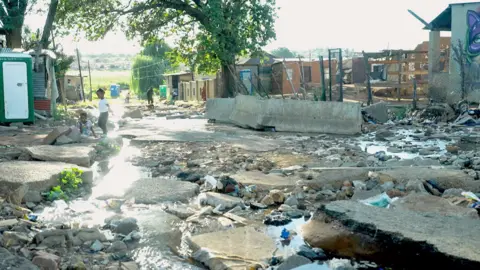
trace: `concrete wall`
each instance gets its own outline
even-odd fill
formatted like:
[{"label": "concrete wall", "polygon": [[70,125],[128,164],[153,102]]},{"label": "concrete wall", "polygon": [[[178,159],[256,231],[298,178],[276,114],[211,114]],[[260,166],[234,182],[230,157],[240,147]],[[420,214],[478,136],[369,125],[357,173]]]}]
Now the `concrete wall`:
[{"label": "concrete wall", "polygon": [[[452,27],[451,40],[453,44],[458,44],[458,40],[461,40],[469,55],[469,59],[471,62],[468,66],[469,71],[473,74],[474,79],[476,83],[480,83],[480,50],[474,48],[473,43],[468,40],[467,38],[470,33],[475,34],[480,28],[480,3],[471,3],[452,5]],[[453,58],[453,51],[450,57],[450,90],[447,94],[447,100],[450,102],[454,102],[460,100],[461,94],[461,86],[460,67],[457,62]],[[480,85],[474,87],[473,91],[468,96],[469,100],[478,102],[480,99]],[[475,25],[477,30],[470,31],[470,29],[474,29]]]},{"label": "concrete wall", "polygon": [[208,98],[206,104],[206,115],[207,119],[217,120],[215,121],[217,122],[231,123],[230,117],[232,113],[235,106],[235,98]]}]

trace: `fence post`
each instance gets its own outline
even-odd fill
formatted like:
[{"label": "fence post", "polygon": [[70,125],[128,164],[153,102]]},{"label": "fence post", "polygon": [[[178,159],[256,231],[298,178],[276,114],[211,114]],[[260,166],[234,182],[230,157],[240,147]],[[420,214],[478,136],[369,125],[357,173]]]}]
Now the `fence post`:
[{"label": "fence post", "polygon": [[413,80],[413,102],[412,100],[413,109],[416,110],[417,108],[417,82],[415,78]]},{"label": "fence post", "polygon": [[320,62],[321,82],[322,90],[321,101],[326,101],[326,90],[325,73],[324,64],[324,60],[323,56],[320,56],[319,60]]},{"label": "fence post", "polygon": [[339,75],[340,73],[339,84],[339,102],[343,102],[343,64],[342,53],[342,49],[339,49],[338,64],[339,70],[340,68]]},{"label": "fence post", "polygon": [[332,72],[331,55],[331,51],[329,48],[328,52],[329,66],[329,100],[332,101]]}]

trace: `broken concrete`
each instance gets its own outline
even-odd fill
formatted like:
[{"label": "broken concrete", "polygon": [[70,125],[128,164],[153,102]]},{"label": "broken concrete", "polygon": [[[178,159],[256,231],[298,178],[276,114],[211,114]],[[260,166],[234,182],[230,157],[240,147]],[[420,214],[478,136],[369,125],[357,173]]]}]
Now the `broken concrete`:
[{"label": "broken concrete", "polygon": [[49,190],[54,186],[58,184],[58,179],[62,171],[72,168],[72,167],[81,169],[83,171],[82,178],[85,184],[91,184],[93,179],[93,173],[90,169],[60,162],[46,162],[24,161],[12,161],[0,163],[0,187],[10,190],[14,190],[23,185],[27,185],[30,191],[44,192]]},{"label": "broken concrete", "polygon": [[230,117],[231,122],[239,126],[244,128],[263,129],[261,117],[263,116],[264,107],[265,100],[261,100],[253,96],[239,95],[235,98],[235,104],[234,108]]},{"label": "broken concrete", "polygon": [[196,184],[183,181],[178,181],[160,178],[144,178],[135,182],[131,188],[126,191],[123,197],[126,199],[134,198],[136,203],[145,204],[154,204],[164,202],[178,202],[176,201],[186,202],[191,198],[195,196],[199,193],[199,186]]},{"label": "broken concrete", "polygon": [[435,180],[439,186],[443,189],[459,188],[464,190],[471,191],[475,193],[480,192],[480,181],[475,181],[474,178],[463,172],[464,171],[449,169],[437,169],[416,167],[414,170],[410,169],[395,169],[378,172],[379,178],[381,183],[392,182],[404,184],[407,184],[409,180],[416,179],[422,181],[431,180]]},{"label": "broken concrete", "polygon": [[450,204],[450,202],[443,198],[435,196],[428,194],[412,193],[407,196],[394,201],[391,205],[392,208],[402,210],[408,210],[423,213],[432,213],[444,216],[449,216],[454,217],[478,219],[480,218],[476,210],[472,208],[463,207]]},{"label": "broken concrete", "polygon": [[56,139],[64,134],[70,129],[67,127],[57,127],[51,132],[43,139],[43,144],[47,145],[51,145],[55,143]]},{"label": "broken concrete", "polygon": [[401,268],[415,269],[427,266],[431,269],[480,269],[480,253],[478,253],[478,243],[480,243],[480,235],[474,230],[478,225],[478,221],[469,218],[447,217],[433,213],[429,214],[422,214],[411,211],[406,211],[395,209],[387,209],[370,206],[351,201],[338,201],[327,204],[321,211],[331,218],[339,222],[358,236],[374,237],[376,243],[381,245],[381,249],[369,256],[363,256],[365,259],[387,264]]},{"label": "broken concrete", "polygon": [[247,226],[224,231],[194,236],[188,240],[193,252],[193,255],[196,260],[204,264],[212,270],[221,270],[226,269],[239,270],[250,269],[250,266],[259,265],[266,266],[265,264],[272,256],[276,248],[274,240],[262,232],[257,231],[255,228]]},{"label": "broken concrete", "polygon": [[273,174],[265,174],[261,172],[257,171],[253,171],[249,172],[241,172],[231,176],[234,179],[238,182],[246,186],[251,185],[256,185],[258,188],[266,190],[275,189],[293,188],[296,186],[296,182],[301,179],[293,177],[284,177],[279,175]]},{"label": "broken concrete", "polygon": [[220,206],[223,209],[231,209],[237,206],[239,206],[244,207],[244,203],[242,199],[224,194],[217,193],[213,192],[208,192],[200,194],[199,198],[198,198],[201,205],[209,205],[215,208]]},{"label": "broken concrete", "polygon": [[386,103],[382,101],[382,102],[377,103],[362,109],[369,115],[369,116],[375,120],[377,124],[380,123],[385,123],[389,120],[388,117],[388,112],[387,103]]},{"label": "broken concrete", "polygon": [[28,147],[24,149],[27,154],[34,160],[47,161],[56,161],[63,162],[85,167],[90,167],[94,160],[96,152],[93,147],[71,145],[59,146],[41,145],[37,146]]},{"label": "broken concrete", "polygon": [[346,167],[344,168],[311,168],[316,172],[318,172],[319,176],[311,180],[302,180],[299,184],[307,186],[315,190],[321,190],[323,186],[328,185],[332,185],[334,188],[339,189],[343,186],[344,181],[352,181],[357,180],[364,181],[368,180],[368,172],[371,170],[368,168]]}]

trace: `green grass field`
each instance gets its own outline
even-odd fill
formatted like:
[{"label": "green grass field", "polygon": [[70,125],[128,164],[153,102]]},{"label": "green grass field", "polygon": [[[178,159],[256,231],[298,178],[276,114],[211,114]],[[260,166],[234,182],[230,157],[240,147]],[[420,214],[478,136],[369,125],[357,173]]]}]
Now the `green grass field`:
[{"label": "green grass field", "polygon": [[[92,71],[92,88],[93,90],[97,89],[101,87],[109,90],[111,84],[117,84],[122,83],[131,84],[131,71]],[[85,89],[90,89],[90,79],[86,77],[85,84]]]}]

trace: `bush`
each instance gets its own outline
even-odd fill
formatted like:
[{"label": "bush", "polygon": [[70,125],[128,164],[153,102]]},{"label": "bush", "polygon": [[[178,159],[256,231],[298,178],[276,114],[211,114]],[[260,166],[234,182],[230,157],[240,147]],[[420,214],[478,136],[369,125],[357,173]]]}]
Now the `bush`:
[{"label": "bush", "polygon": [[48,195],[47,200],[53,201],[58,199],[63,200],[69,200],[69,196],[73,195],[78,192],[79,187],[84,183],[81,177],[83,173],[83,171],[77,168],[70,168],[72,169],[62,171],[60,175],[59,181],[59,185],[52,188]]}]

